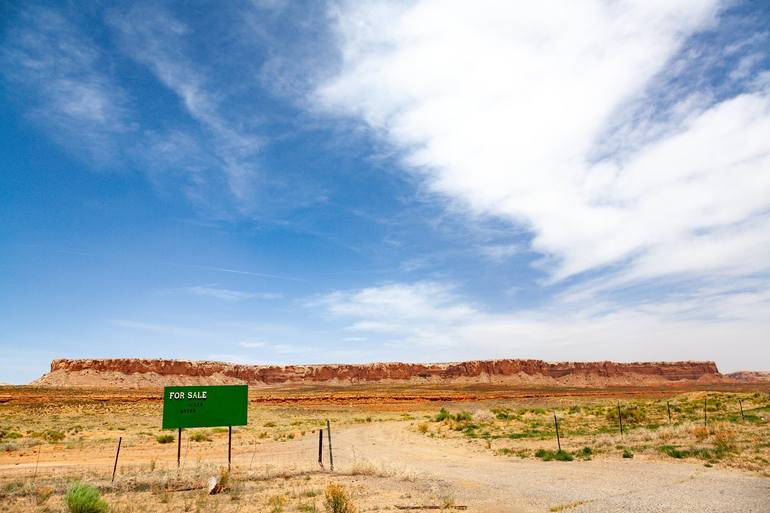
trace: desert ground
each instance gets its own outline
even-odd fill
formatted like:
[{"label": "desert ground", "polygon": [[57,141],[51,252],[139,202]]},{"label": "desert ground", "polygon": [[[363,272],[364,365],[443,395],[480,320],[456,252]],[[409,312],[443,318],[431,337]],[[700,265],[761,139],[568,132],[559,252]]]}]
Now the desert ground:
[{"label": "desert ground", "polygon": [[[0,387],[0,512],[64,512],[66,489],[79,480],[98,488],[112,512],[325,512],[328,486],[336,483],[358,511],[583,512],[595,511],[654,512],[770,512],[770,384],[712,385],[707,391],[681,387],[540,389],[485,386],[383,386],[332,388],[253,389],[250,394],[249,425],[233,428],[232,469],[227,473],[227,428],[189,429],[182,431],[181,462],[177,469],[177,431],[161,431],[161,390],[112,390],[18,387]],[[329,419],[332,427],[333,471],[329,462],[328,440],[324,431],[323,467],[318,464],[318,431]],[[206,484],[213,475],[221,484],[221,492],[211,495]],[[119,438],[121,449],[114,482],[111,477]],[[558,419],[561,451],[556,438],[554,415]],[[621,436],[619,416],[625,427]]]}]

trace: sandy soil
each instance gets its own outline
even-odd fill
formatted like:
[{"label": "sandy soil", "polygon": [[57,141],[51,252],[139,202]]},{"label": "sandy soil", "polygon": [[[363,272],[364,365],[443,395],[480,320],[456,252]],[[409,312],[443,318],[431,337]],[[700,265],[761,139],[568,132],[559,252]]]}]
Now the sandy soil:
[{"label": "sandy soil", "polygon": [[[319,409],[324,393],[305,391],[280,397],[282,405],[263,404],[263,397],[252,398],[249,427],[236,430],[233,439],[233,466],[235,478],[244,482],[244,498],[239,503],[224,497],[214,498],[196,511],[240,512],[269,511],[266,500],[279,493],[290,497],[285,512],[306,511],[298,506],[314,499],[322,512],[321,500],[303,497],[302,490],[322,490],[330,481],[339,481],[353,491],[360,512],[394,510],[397,506],[450,504],[466,506],[468,513],[573,511],[578,512],[770,512],[770,478],[717,465],[708,469],[702,460],[681,460],[637,454],[633,459],[622,459],[616,452],[586,461],[559,462],[501,456],[485,447],[482,439],[470,440],[462,436],[430,437],[415,429],[420,420],[435,415],[438,404],[423,397],[408,400],[372,401],[379,391],[369,391],[363,404],[350,397],[347,405],[336,402]],[[68,434],[64,443],[48,443],[0,453],[0,484],[4,486],[36,476],[59,489],[79,476],[104,487],[106,496],[117,512],[179,512],[191,501],[201,501],[199,491],[180,493],[167,501],[163,492],[119,490],[144,479],[153,486],[176,474],[176,444],[155,443],[161,404],[150,393],[134,395],[135,403],[116,397],[60,391],[61,396],[47,396],[38,390],[8,392],[0,407],[5,423],[37,429],[53,427],[65,430],[74,423],[85,425],[82,432]],[[192,444],[186,431],[182,447],[182,477],[191,482],[203,481],[227,463],[226,432],[211,433],[212,441]],[[325,417],[332,417],[335,472],[330,473],[327,451],[324,470],[317,465],[318,426]],[[33,497],[10,494],[0,511],[26,512],[63,511],[59,490],[44,509],[34,505]],[[124,436],[115,489],[109,484],[117,436]],[[487,411],[491,404],[465,402],[472,393],[464,389],[460,404],[470,409],[476,406]],[[517,405],[540,395],[521,391]],[[567,450],[579,449],[576,438],[567,438]],[[305,406],[295,406],[291,399],[299,395]],[[570,400],[583,401],[582,393],[570,394]],[[767,438],[757,438],[756,443],[765,446]],[[544,393],[554,401],[567,400]],[[440,423],[431,423],[431,435]],[[550,439],[536,445],[553,444]],[[266,427],[275,420],[277,427]]]},{"label": "sandy soil", "polygon": [[[423,496],[426,489],[434,502],[441,496],[451,497],[456,504],[466,505],[473,511],[500,512],[541,512],[560,507],[574,512],[764,512],[770,511],[770,479],[729,470],[709,468],[693,463],[635,460],[605,460],[562,462],[547,462],[496,457],[472,444],[458,440],[432,439],[416,434],[408,422],[366,424],[335,430],[333,439],[335,471],[341,475],[364,474],[374,480],[373,486],[387,488],[394,502],[411,503],[407,498]],[[259,445],[256,452],[242,450],[234,455],[235,468],[268,468],[273,472],[302,473],[316,471],[317,438],[311,434],[300,439],[287,442],[269,442]],[[202,458],[213,465],[225,463],[224,447],[219,444],[185,454],[187,467]],[[126,451],[123,467],[158,456],[173,468],[175,446],[153,451],[153,453]],[[83,462],[42,462],[39,472],[51,473],[73,465],[82,466]],[[34,464],[1,465],[0,473],[28,473]],[[110,458],[89,458],[89,467],[109,468]]]}]

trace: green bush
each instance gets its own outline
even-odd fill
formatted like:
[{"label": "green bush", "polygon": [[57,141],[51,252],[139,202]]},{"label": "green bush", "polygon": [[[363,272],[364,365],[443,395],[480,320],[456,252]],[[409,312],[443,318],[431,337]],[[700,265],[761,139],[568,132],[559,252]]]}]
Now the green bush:
[{"label": "green bush", "polygon": [[174,442],[175,441],[175,437],[173,435],[169,434],[162,434],[156,436],[156,441],[161,444],[165,444]]},{"label": "green bush", "polygon": [[542,459],[544,461],[550,461],[554,460],[559,461],[573,461],[574,459],[572,455],[565,451],[552,451],[550,450],[540,449],[535,452],[535,456]]},{"label": "green bush", "polygon": [[448,411],[444,408],[442,407],[439,412],[434,419],[435,422],[441,422],[443,421],[451,418],[451,416]]},{"label": "green bush", "polygon": [[623,452],[622,457],[626,459],[632,459],[634,456],[634,454],[630,451],[627,449],[626,448]]},{"label": "green bush", "polygon": [[66,493],[64,498],[67,508],[70,513],[109,513],[109,506],[101,497],[100,493],[97,488],[92,485],[80,482],[75,482],[69,488]]},{"label": "green bush", "polygon": [[449,413],[446,409],[442,407],[440,411],[434,419],[435,422],[441,422],[447,420],[452,420],[458,422],[467,422],[472,420],[472,415],[470,412],[464,411],[454,414]]}]

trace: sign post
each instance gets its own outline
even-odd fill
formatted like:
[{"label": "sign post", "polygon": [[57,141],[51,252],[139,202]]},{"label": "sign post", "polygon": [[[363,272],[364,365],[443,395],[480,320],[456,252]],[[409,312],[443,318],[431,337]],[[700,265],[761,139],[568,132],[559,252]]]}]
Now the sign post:
[{"label": "sign post", "polygon": [[198,427],[213,427],[228,426],[228,471],[231,465],[232,426],[247,425],[248,395],[248,385],[218,385],[216,386],[172,386],[164,388],[163,403],[163,414],[162,429],[178,429],[178,441],[177,462],[180,467],[181,445],[181,428]]}]

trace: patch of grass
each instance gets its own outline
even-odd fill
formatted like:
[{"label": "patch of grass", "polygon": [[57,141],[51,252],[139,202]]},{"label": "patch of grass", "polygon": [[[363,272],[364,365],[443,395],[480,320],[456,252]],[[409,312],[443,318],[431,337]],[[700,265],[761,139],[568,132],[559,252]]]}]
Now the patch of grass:
[{"label": "patch of grass", "polygon": [[170,434],[160,434],[162,435],[157,435],[156,438],[157,443],[162,444],[166,444],[171,443],[175,441],[175,436]]},{"label": "patch of grass", "polygon": [[659,451],[669,456],[677,459],[681,459],[689,456],[689,452],[685,450],[680,450],[674,446],[668,445],[664,445],[659,447]]},{"label": "patch of grass", "polygon": [[190,440],[194,442],[208,442],[212,441],[207,431],[199,431],[192,433],[190,436]]},{"label": "patch of grass", "polygon": [[[634,405],[630,406],[621,406],[622,420],[625,426],[633,425],[637,425],[646,420],[646,413],[644,409],[639,406]],[[618,424],[618,408],[610,408],[605,417],[614,424]]]},{"label": "patch of grass", "polygon": [[330,483],[326,488],[324,496],[326,501],[324,503],[327,513],[356,513],[356,509],[348,492],[344,487],[336,483]]},{"label": "patch of grass", "polygon": [[563,450],[559,451],[555,451],[542,449],[540,449],[535,452],[535,456],[542,459],[544,461],[573,461],[574,457],[569,453]]},{"label": "patch of grass", "polygon": [[575,456],[580,458],[584,460],[588,460],[592,459],[593,452],[592,448],[591,448],[587,446],[585,447],[584,447],[580,450],[575,452]]},{"label": "patch of grass", "polygon": [[420,422],[422,423],[418,423],[417,428],[420,433],[424,434],[428,432],[429,427],[428,423],[424,422]]},{"label": "patch of grass", "polygon": [[567,503],[559,504],[550,507],[549,510],[551,512],[559,512],[571,509],[587,503],[590,501],[580,500],[579,501],[575,501]]},{"label": "patch of grass", "polygon": [[622,454],[622,457],[626,459],[632,459],[634,456],[633,452],[625,448]]},{"label": "patch of grass", "polygon": [[68,489],[65,495],[64,499],[67,509],[71,513],[108,513],[110,509],[108,505],[102,498],[99,491],[95,486],[81,482],[74,482]]},{"label": "patch of grass", "polygon": [[51,443],[59,442],[65,438],[65,434],[57,430],[48,429],[38,432],[33,432],[28,435],[32,438],[42,439],[48,442],[53,442]]}]

